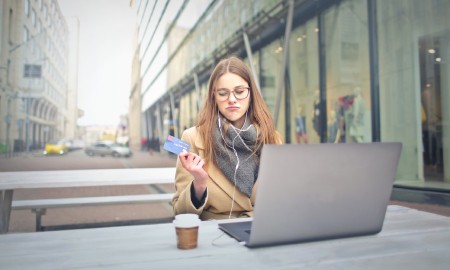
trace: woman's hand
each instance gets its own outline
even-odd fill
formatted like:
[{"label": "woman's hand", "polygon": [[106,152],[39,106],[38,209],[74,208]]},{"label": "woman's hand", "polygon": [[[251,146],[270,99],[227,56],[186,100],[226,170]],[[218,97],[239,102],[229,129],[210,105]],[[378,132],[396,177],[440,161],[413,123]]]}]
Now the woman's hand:
[{"label": "woman's hand", "polygon": [[207,185],[207,181],[209,177],[207,173],[203,168],[205,162],[201,157],[194,153],[188,152],[184,150],[179,155],[180,161],[183,168],[187,170],[194,178],[194,183],[193,181],[196,196],[199,201],[202,197],[206,189]]}]

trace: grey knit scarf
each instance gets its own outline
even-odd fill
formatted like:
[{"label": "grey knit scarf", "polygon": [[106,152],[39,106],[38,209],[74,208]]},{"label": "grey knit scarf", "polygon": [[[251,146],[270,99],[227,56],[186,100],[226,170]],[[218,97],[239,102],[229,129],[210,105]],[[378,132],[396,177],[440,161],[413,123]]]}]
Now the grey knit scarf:
[{"label": "grey knit scarf", "polygon": [[257,135],[255,127],[254,127],[247,118],[241,130],[236,128],[230,124],[230,125],[226,133],[218,124],[214,133],[214,146],[215,144],[214,155],[216,164],[224,174],[229,181],[234,185],[243,193],[250,197],[251,197],[253,187],[258,176],[259,160],[259,151],[255,154],[253,154]]}]

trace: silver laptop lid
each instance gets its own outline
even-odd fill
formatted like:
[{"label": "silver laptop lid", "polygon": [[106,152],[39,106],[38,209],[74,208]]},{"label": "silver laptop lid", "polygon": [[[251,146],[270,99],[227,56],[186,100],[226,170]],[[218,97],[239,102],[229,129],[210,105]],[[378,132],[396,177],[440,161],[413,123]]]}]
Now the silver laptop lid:
[{"label": "silver laptop lid", "polygon": [[381,230],[395,177],[401,150],[401,143],[369,143],[365,144],[320,144],[298,145],[264,145],[262,152],[258,179],[259,183],[250,238],[246,246],[257,246],[327,239],[378,233]]}]

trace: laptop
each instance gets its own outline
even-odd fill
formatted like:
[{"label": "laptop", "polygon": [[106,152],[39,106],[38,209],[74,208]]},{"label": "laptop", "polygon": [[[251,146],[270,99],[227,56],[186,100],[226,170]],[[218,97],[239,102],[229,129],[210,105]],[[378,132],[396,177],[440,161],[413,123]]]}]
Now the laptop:
[{"label": "laptop", "polygon": [[382,142],[384,143],[340,144],[263,145],[258,180],[258,185],[253,221],[239,221],[219,224],[219,228],[248,247],[254,247],[305,242],[376,234],[381,231],[395,178],[402,145],[396,142]]}]

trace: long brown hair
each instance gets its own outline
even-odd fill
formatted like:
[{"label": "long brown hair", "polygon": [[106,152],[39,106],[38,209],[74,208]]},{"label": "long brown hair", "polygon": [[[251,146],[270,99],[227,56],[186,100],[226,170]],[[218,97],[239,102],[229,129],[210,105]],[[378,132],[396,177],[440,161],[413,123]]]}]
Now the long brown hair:
[{"label": "long brown hair", "polygon": [[260,149],[263,144],[273,144],[281,142],[281,139],[276,131],[272,117],[266,104],[261,94],[247,65],[239,58],[233,56],[221,60],[215,67],[210,77],[208,87],[208,92],[203,106],[199,114],[198,120],[196,125],[205,147],[205,155],[204,157],[206,164],[213,160],[214,142],[212,134],[214,134],[217,123],[218,115],[218,107],[215,100],[215,89],[217,81],[221,76],[227,73],[232,73],[237,75],[244,79],[250,86],[250,102],[248,110],[248,118],[255,127],[257,132],[257,139],[255,149]]}]

